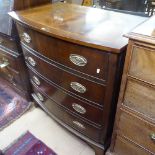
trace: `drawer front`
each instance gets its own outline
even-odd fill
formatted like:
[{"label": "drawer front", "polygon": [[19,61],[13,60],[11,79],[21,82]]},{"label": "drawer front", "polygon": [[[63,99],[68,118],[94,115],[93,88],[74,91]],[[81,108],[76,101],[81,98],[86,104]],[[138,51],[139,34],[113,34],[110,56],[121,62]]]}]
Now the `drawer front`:
[{"label": "drawer front", "polygon": [[[30,77],[34,88],[37,88],[46,94],[50,98],[58,104],[59,104],[67,108],[72,112],[86,119],[88,119],[88,121],[91,121],[100,125],[102,124],[102,119],[103,111],[100,109],[96,107],[89,104],[88,103],[78,99],[68,94],[67,94],[63,91],[50,83],[49,83],[42,78],[38,76],[38,75],[31,71],[30,72]],[[35,84],[34,79],[35,81],[34,77],[37,77],[41,84],[38,86]]]},{"label": "drawer front", "polygon": [[0,75],[8,81],[15,86],[16,86],[21,89],[23,88],[23,87],[20,76],[19,72],[16,72],[8,68],[3,68],[5,69],[0,69]]},{"label": "drawer front", "polygon": [[19,67],[18,64],[20,60],[18,59],[21,59],[17,57],[9,54],[4,51],[0,49],[0,66],[1,70],[3,68],[10,68],[16,70],[18,70]]},{"label": "drawer front", "polygon": [[118,155],[150,155],[152,154],[148,152],[132,143],[131,143],[125,139],[121,137],[117,136],[115,144],[114,153],[116,153]]},{"label": "drawer front", "polygon": [[138,78],[144,80],[153,84],[155,84],[155,49],[153,50],[151,49],[138,46],[133,46],[133,51],[130,69],[129,72],[129,74]]},{"label": "drawer front", "polygon": [[105,86],[100,85],[84,79],[74,75],[68,72],[64,71],[53,64],[50,64],[42,59],[41,59],[35,55],[33,55],[29,53],[24,49],[23,51],[25,56],[26,62],[38,72],[45,77],[53,82],[71,93],[75,93],[74,94],[82,97],[90,101],[94,102],[94,104],[103,105],[104,99],[105,90]]},{"label": "drawer front", "polygon": [[138,144],[152,152],[155,153],[155,125],[149,123],[139,118],[125,112],[122,112],[120,118],[119,126],[120,134],[124,135],[125,136],[133,141]]},{"label": "drawer front", "polygon": [[28,28],[23,27],[19,25],[18,24],[18,29],[21,37],[21,41],[25,44],[41,54],[63,65],[83,73],[100,79],[104,81],[106,80],[108,65],[108,54],[98,50],[74,44],[58,39],[50,37],[47,36],[32,30]]},{"label": "drawer front", "polygon": [[9,38],[5,36],[0,35],[0,47],[4,48],[8,48],[7,49],[12,51],[13,52],[19,53],[21,51],[18,51],[17,45],[15,40],[13,38]]},{"label": "drawer front", "polygon": [[155,120],[155,88],[150,87],[141,82],[137,82],[133,80],[128,80],[125,93],[123,104],[128,107],[135,111],[139,112],[148,117]]},{"label": "drawer front", "polygon": [[36,89],[34,91],[36,95],[34,96],[38,96],[38,92],[39,93],[43,96],[44,100],[44,101],[41,100],[37,97],[35,97],[35,101],[44,107],[52,114],[63,122],[63,123],[68,125],[78,131],[82,133],[86,136],[98,142],[100,142],[101,138],[101,129],[96,127],[92,126],[86,122],[85,122],[79,118],[70,113],[63,108],[54,103],[53,101],[48,98],[47,98]]}]

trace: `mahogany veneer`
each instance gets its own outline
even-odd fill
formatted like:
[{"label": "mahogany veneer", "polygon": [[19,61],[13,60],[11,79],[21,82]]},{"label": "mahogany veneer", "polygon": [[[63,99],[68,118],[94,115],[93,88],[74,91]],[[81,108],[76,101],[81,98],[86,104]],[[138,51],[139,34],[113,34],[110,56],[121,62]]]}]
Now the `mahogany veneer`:
[{"label": "mahogany veneer", "polygon": [[58,3],[56,4],[50,4],[22,11],[12,12],[10,14],[16,22],[26,63],[28,67],[33,88],[33,98],[41,107],[59,123],[70,131],[89,143],[95,150],[97,155],[102,155],[109,145],[112,131],[116,105],[124,60],[125,53],[128,40],[121,35],[128,31],[136,25],[145,20],[147,18],[124,14],[92,8],[84,7],[71,4]]}]

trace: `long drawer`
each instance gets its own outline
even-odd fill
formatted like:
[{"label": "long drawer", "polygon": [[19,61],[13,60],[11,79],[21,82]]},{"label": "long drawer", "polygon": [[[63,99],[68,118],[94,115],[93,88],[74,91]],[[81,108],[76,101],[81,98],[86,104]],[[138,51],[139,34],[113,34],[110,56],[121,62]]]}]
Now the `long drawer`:
[{"label": "long drawer", "polygon": [[139,45],[134,45],[132,48],[132,57],[130,66],[129,71],[129,75],[133,76],[139,79],[146,81],[155,85],[155,47],[154,45],[154,49],[153,49],[146,47],[142,47]]},{"label": "long drawer", "polygon": [[140,118],[130,114],[123,111],[121,114],[120,118],[119,127],[119,133],[123,135],[136,143],[147,149],[153,153],[155,153],[155,125],[148,122]]},{"label": "long drawer", "polygon": [[94,103],[95,104],[102,105],[103,107],[104,100],[104,96],[106,89],[106,87],[104,86],[85,79],[77,76],[69,72],[63,70],[55,65],[50,63],[44,59],[41,58],[29,52],[25,49],[23,49],[26,61],[30,66],[34,69],[39,73],[59,86],[64,89],[70,92]]},{"label": "long drawer", "polygon": [[[97,142],[102,142],[101,133],[101,128],[98,128],[91,125],[87,122],[84,121],[68,111],[55,103],[50,99],[44,96],[38,89],[34,89],[34,94],[36,94],[34,100],[46,109],[53,115],[64,123],[64,125],[66,124],[78,131],[82,133],[86,136],[96,141]],[[38,98],[38,93],[39,93],[43,96],[44,100],[43,102],[39,96]]]},{"label": "long drawer", "polygon": [[73,44],[65,41],[44,35],[27,27],[17,24],[18,29],[21,39],[21,41],[29,47],[41,54],[63,65],[88,75],[95,77],[104,81],[107,79],[107,75],[108,65],[109,54],[106,53],[102,51],[95,49],[77,45],[78,44]]},{"label": "long drawer", "polygon": [[154,88],[149,85],[142,82],[136,81],[131,79],[127,81],[127,84],[125,93],[124,97],[123,104],[124,105],[128,107],[134,111],[138,112],[147,117],[149,117],[154,120],[155,120],[155,88]]},{"label": "long drawer", "polygon": [[[98,125],[102,126],[102,119],[103,111],[99,108],[88,103],[83,101],[84,100],[80,100],[77,98],[73,97],[73,96],[68,94],[50,83],[46,81],[41,77],[37,75],[37,74],[31,71],[30,70],[30,75],[31,81],[33,85],[33,87],[38,89],[45,93],[46,95],[58,104],[63,106],[67,108],[72,112],[82,117],[88,121],[91,121]],[[35,83],[35,78],[36,78],[40,81],[40,85],[38,87]]]},{"label": "long drawer", "polygon": [[10,37],[2,35],[0,35],[0,47],[10,51],[12,52],[19,53],[22,51],[19,51],[16,43],[14,39]]},{"label": "long drawer", "polygon": [[123,138],[119,136],[118,135],[116,139],[114,153],[117,155],[154,155],[152,154],[149,152],[148,152],[140,147],[135,145],[136,144],[134,144]]}]

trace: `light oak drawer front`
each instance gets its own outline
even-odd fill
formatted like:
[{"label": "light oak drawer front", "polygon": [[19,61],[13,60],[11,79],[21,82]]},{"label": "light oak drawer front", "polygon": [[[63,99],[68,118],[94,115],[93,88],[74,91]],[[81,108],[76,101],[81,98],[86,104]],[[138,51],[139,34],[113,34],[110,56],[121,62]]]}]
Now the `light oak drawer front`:
[{"label": "light oak drawer front", "polygon": [[145,121],[140,118],[134,116],[123,111],[122,112],[120,117],[119,128],[119,133],[125,136],[133,141],[138,144],[152,152],[155,153],[155,125],[149,123]]},{"label": "light oak drawer front", "polygon": [[131,65],[130,67],[129,74],[138,78],[144,80],[153,84],[155,84],[155,48],[154,50],[152,49],[136,46],[133,46]]},{"label": "light oak drawer front", "polygon": [[[101,126],[102,122],[102,119],[103,111],[97,107],[91,105],[86,102],[83,101],[76,98],[71,95],[68,94],[50,83],[46,81],[42,78],[40,77],[35,73],[31,71],[29,72],[30,74],[31,81],[32,83],[34,88],[37,88],[46,94],[47,96],[58,104],[63,106],[70,110],[72,112],[82,117],[87,119],[87,120],[95,123]],[[34,81],[34,77],[35,77],[40,81],[40,85],[38,86],[36,85]]]},{"label": "light oak drawer front", "polygon": [[[97,128],[85,122],[71,113],[67,111],[63,108],[59,106],[50,99],[44,96],[38,89],[34,89],[34,93],[36,97],[37,95],[37,99],[36,102],[39,98],[39,102],[36,103],[39,103],[43,106],[52,114],[62,121],[64,124],[64,125],[66,124],[78,131],[82,133],[86,136],[98,142],[101,142],[101,131],[103,131],[99,128]],[[43,102],[41,98],[43,97]],[[41,95],[42,97],[40,97]]]},{"label": "light oak drawer front", "polygon": [[155,88],[150,87],[141,82],[137,82],[133,80],[128,80],[125,93],[123,104],[128,107],[135,111],[139,112],[148,117],[155,120]]},{"label": "light oak drawer front", "polygon": [[102,51],[87,47],[78,45],[71,43],[55,38],[49,37],[40,33],[25,27],[18,25],[18,30],[20,34],[22,42],[39,53],[63,65],[75,70],[83,73],[100,79],[104,81],[107,79],[107,75],[108,63],[109,55],[106,53]]},{"label": "light oak drawer front", "polygon": [[[52,82],[56,84],[60,87],[71,93],[89,101],[90,102],[92,102],[97,105],[103,106],[104,102],[104,95],[106,90],[106,86],[103,86],[99,84],[95,83],[77,76],[69,72],[63,70],[55,65],[48,62],[43,59],[41,59],[35,55],[28,52],[24,49],[23,51],[25,56],[26,61],[28,64],[28,66],[31,70],[31,67],[40,74],[51,81]],[[95,93],[94,91],[95,89]]]},{"label": "light oak drawer front", "polygon": [[115,144],[114,153],[117,155],[153,155],[149,152],[148,152],[132,143],[125,139],[119,136],[117,136]]}]

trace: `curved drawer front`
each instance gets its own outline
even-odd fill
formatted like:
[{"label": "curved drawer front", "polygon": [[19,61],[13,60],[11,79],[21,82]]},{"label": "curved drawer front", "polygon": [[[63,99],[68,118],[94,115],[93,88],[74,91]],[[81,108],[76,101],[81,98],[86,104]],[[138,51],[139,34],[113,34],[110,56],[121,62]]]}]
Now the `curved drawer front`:
[{"label": "curved drawer front", "polygon": [[141,118],[133,116],[132,115],[125,112],[122,112],[120,119],[119,126],[120,134],[124,135],[125,136],[131,140],[145,148],[154,153],[155,153],[155,125],[152,124],[141,119]]},{"label": "curved drawer front", "polygon": [[[58,104],[59,104],[67,108],[72,111],[72,112],[77,114],[84,118],[85,118],[91,121],[100,125],[102,124],[102,119],[103,111],[100,109],[87,103],[82,101],[78,99],[73,97],[73,96],[67,94],[63,91],[55,87],[54,85],[50,84],[36,74],[34,72],[30,71],[30,76],[33,86],[37,88],[43,92],[47,94],[46,95]],[[35,77],[40,81],[40,85],[38,87],[33,83],[35,83],[34,80],[35,80],[34,77]]]},{"label": "curved drawer front", "polygon": [[30,29],[31,28],[26,28],[20,25],[18,25],[18,30],[20,34],[21,38],[21,41],[28,46],[41,54],[63,65],[73,69],[89,75],[100,79],[104,81],[107,79],[108,58],[108,54],[98,50],[74,44],[58,39],[50,37],[47,36],[35,31]]},{"label": "curved drawer front", "polygon": [[104,86],[94,83],[76,76],[75,75],[68,72],[64,71],[53,64],[50,64],[41,59],[34,55],[29,53],[24,49],[23,51],[25,56],[26,62],[38,72],[45,77],[56,84],[62,88],[63,88],[68,91],[91,101],[95,103],[93,104],[103,105],[104,100],[105,88]]},{"label": "curved drawer front", "polygon": [[[85,122],[79,118],[75,116],[71,113],[67,111],[63,108],[59,106],[51,100],[48,98],[47,98],[36,89],[34,91],[36,95],[36,99],[35,99],[38,104],[37,100],[38,101],[39,99],[39,104],[45,108],[52,114],[63,122],[64,126],[66,124],[78,131],[82,133],[86,136],[96,141],[97,142],[101,142],[101,132],[102,130],[91,125],[86,122]],[[40,101],[37,94],[39,93],[43,96],[44,100],[45,101]]]},{"label": "curved drawer front", "polygon": [[15,40],[11,38],[9,38],[5,36],[0,35],[0,46],[2,46],[2,48],[7,48],[6,51],[7,49],[13,51],[11,52],[15,52],[18,53],[22,51],[18,51],[18,50]]}]

